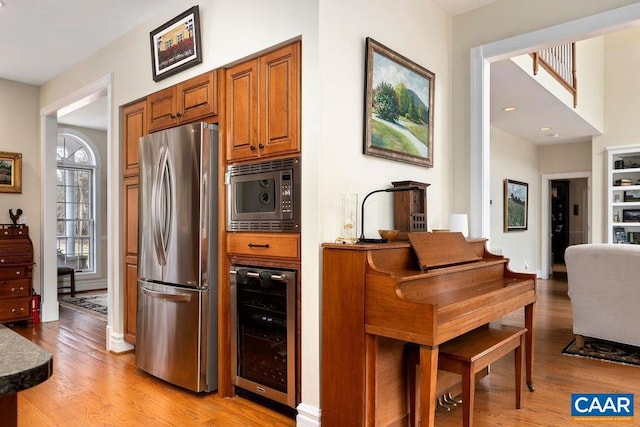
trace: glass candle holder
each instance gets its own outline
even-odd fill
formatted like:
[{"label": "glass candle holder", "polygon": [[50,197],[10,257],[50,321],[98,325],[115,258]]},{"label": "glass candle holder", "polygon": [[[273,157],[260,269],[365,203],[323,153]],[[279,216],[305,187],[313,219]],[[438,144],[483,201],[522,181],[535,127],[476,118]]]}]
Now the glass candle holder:
[{"label": "glass candle holder", "polygon": [[353,244],[357,242],[358,200],[358,195],[354,193],[340,193],[339,236],[336,240],[337,243]]}]

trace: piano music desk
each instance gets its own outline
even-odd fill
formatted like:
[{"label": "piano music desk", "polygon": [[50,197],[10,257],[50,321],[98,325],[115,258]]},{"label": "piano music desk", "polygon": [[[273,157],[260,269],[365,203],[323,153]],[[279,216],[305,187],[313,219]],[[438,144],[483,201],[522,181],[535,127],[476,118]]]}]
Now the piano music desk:
[{"label": "piano music desk", "polygon": [[[438,348],[440,344],[524,307],[526,334],[526,380],[532,392],[533,357],[534,307],[536,299],[536,278],[534,274],[516,273],[508,269],[508,258],[492,254],[486,250],[486,239],[471,239],[466,242],[479,257],[478,261],[441,267],[426,271],[420,270],[411,245],[407,242],[349,245],[323,244],[323,271],[321,404],[323,423],[329,426],[351,425],[355,426],[406,425],[408,403],[404,392],[406,388],[402,352],[406,341],[420,345],[421,389],[428,391],[420,395],[420,416],[423,426],[434,426],[437,394]],[[441,246],[437,250],[446,252],[448,248]]]}]

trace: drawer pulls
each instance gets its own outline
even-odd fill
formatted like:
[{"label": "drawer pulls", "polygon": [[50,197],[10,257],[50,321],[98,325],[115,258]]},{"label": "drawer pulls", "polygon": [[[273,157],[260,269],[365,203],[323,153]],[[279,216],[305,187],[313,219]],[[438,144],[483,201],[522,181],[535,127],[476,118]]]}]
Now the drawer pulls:
[{"label": "drawer pulls", "polygon": [[247,246],[250,248],[255,248],[253,247],[260,248],[269,248],[269,244],[259,244],[249,243]]},{"label": "drawer pulls", "polygon": [[[14,313],[18,310],[16,308],[12,308],[11,311],[13,313]],[[25,309],[24,307],[20,307],[19,309],[22,313]]]},{"label": "drawer pulls", "polygon": [[[21,286],[18,290],[18,291],[22,291],[24,290],[24,286]],[[11,289],[12,292],[16,292],[16,288],[15,287]]]}]

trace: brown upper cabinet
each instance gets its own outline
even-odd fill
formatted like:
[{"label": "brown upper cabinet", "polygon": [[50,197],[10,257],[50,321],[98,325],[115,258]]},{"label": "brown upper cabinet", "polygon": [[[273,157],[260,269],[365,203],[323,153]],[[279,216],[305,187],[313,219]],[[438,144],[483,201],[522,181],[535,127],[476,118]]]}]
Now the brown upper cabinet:
[{"label": "brown upper cabinet", "polygon": [[191,122],[203,118],[217,115],[217,70],[213,70],[147,96],[146,103],[148,132],[152,132]]},{"label": "brown upper cabinet", "polygon": [[300,152],[300,42],[295,42],[254,59],[236,65],[226,70],[226,112],[227,160],[232,162],[290,153]]},{"label": "brown upper cabinet", "polygon": [[147,133],[147,126],[145,114],[145,110],[146,102],[143,100],[127,106],[123,108],[124,140],[124,145],[123,149],[124,155],[124,165],[123,176],[137,175],[139,172],[139,138]]}]

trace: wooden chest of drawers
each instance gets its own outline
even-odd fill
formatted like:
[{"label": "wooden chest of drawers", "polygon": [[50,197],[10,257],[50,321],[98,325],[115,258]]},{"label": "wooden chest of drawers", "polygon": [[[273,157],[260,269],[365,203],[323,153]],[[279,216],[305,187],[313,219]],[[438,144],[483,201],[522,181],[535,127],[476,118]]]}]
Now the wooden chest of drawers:
[{"label": "wooden chest of drawers", "polygon": [[28,232],[28,227],[24,225],[14,225],[0,224],[0,323],[31,319],[31,307],[33,260],[33,247]]}]

